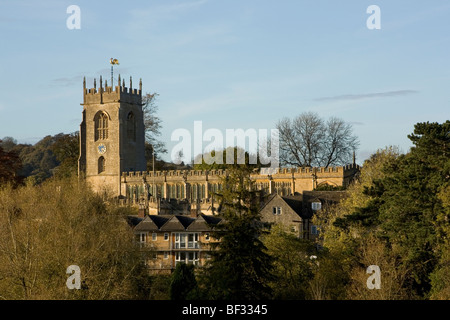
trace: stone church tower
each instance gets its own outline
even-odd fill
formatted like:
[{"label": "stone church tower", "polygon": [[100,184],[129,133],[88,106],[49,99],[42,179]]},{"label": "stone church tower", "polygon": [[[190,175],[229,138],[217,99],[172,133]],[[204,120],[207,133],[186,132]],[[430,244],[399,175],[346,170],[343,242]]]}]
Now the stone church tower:
[{"label": "stone church tower", "polygon": [[86,80],[83,81],[83,104],[82,121],[80,127],[80,153],[78,169],[80,177],[85,177],[95,191],[100,192],[110,192],[114,196],[121,196],[121,172],[146,171],[145,148],[145,135],[142,106],[142,82],[139,83],[139,89],[133,89],[131,76],[129,89],[125,87],[125,80],[121,84],[120,74],[118,84],[113,88],[107,85],[106,80],[104,87],[100,76],[100,83],[98,89],[94,78],[94,88],[86,89]]}]

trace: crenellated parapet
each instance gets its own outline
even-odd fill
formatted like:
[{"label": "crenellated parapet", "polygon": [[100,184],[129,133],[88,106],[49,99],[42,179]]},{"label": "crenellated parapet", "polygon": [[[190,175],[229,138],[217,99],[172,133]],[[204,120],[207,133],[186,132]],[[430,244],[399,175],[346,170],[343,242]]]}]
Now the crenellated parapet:
[{"label": "crenellated parapet", "polygon": [[[310,167],[288,168],[266,168],[252,174],[251,177],[256,180],[279,180],[315,179],[324,180],[334,178],[343,179],[349,176],[353,176],[361,168],[355,164],[349,165],[336,167]],[[197,182],[213,180],[217,181],[228,175],[228,170],[218,169],[216,170],[183,170],[151,171],[144,171],[126,172],[122,173],[122,182],[141,182],[144,178],[148,183],[152,183],[153,179],[156,183],[169,182]]]},{"label": "crenellated parapet", "polygon": [[106,80],[103,86],[103,81],[100,75],[100,83],[98,89],[97,86],[96,79],[94,79],[94,88],[86,88],[86,81],[84,78],[83,85],[83,105],[88,104],[99,104],[121,102],[133,104],[140,104],[142,99],[142,82],[140,79],[139,85],[139,89],[132,89],[132,79],[130,76],[130,86],[126,88],[124,79],[121,84],[120,74],[119,77],[119,85],[112,87],[108,85]]}]

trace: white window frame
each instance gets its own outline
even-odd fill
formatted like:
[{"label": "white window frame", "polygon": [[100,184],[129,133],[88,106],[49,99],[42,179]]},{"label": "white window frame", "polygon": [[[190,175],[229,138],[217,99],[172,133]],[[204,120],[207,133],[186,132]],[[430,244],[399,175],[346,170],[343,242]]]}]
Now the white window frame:
[{"label": "white window frame", "polygon": [[142,232],[140,233],[139,234],[139,243],[143,244],[146,243],[147,237],[147,233]]},{"label": "white window frame", "polygon": [[175,233],[175,249],[196,249],[200,248],[199,237],[199,233]]},{"label": "white window frame", "polygon": [[164,233],[164,241],[169,241],[169,233]]},{"label": "white window frame", "polygon": [[311,225],[311,234],[313,235],[317,235],[319,234],[319,230],[317,226],[315,225]]},{"label": "white window frame", "polygon": [[205,241],[210,241],[210,233],[208,232],[206,233],[205,234]]},{"label": "white window frame", "polygon": [[321,210],[322,203],[320,202],[319,202],[315,201],[317,202],[312,202],[311,205],[312,210],[317,211],[317,210]]},{"label": "white window frame", "polygon": [[158,233],[154,232],[152,234],[152,241],[157,241],[157,234]]},{"label": "white window frame", "polygon": [[[199,252],[197,251],[180,251],[175,253],[175,264],[182,263],[198,265],[200,260],[199,257]],[[184,259],[182,261],[181,256],[182,255],[184,255]],[[189,259],[192,257],[194,259]]]},{"label": "white window frame", "polygon": [[281,215],[282,213],[282,208],[280,207],[274,207],[276,206],[272,207],[272,211],[273,215]]}]

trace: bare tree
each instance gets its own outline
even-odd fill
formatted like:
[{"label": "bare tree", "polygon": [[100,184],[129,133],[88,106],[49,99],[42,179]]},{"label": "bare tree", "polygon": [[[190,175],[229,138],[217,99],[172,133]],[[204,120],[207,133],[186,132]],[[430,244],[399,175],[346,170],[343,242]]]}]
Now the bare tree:
[{"label": "bare tree", "polygon": [[327,167],[333,165],[342,165],[350,161],[354,150],[356,150],[358,143],[357,137],[352,135],[352,126],[340,119],[335,117],[331,118],[326,122],[315,113],[311,112],[305,112],[292,119],[285,117],[276,124],[280,134],[279,148],[280,152],[280,161],[283,165],[304,167],[309,166],[320,166]]},{"label": "bare tree", "polygon": [[341,119],[333,117],[327,121],[325,139],[323,145],[322,144],[323,149],[321,163],[322,166],[327,167],[334,164],[344,164],[349,163],[352,157],[353,153],[359,145],[358,138],[351,134],[353,130],[351,124],[347,123]]},{"label": "bare tree", "polygon": [[146,142],[152,146],[152,154],[154,150],[155,154],[167,153],[164,142],[163,142],[157,138],[161,135],[161,124],[162,120],[156,115],[158,108],[155,102],[156,98],[158,95],[156,92],[151,94],[147,93],[142,99],[143,107],[142,106],[144,117],[145,134]]}]

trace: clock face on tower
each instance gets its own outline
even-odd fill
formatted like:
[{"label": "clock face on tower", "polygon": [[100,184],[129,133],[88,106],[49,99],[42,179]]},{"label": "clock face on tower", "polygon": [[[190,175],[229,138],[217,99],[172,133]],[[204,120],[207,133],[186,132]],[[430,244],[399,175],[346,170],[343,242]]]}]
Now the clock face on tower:
[{"label": "clock face on tower", "polygon": [[103,144],[99,144],[97,148],[99,154],[103,154],[106,153],[106,146]]}]

